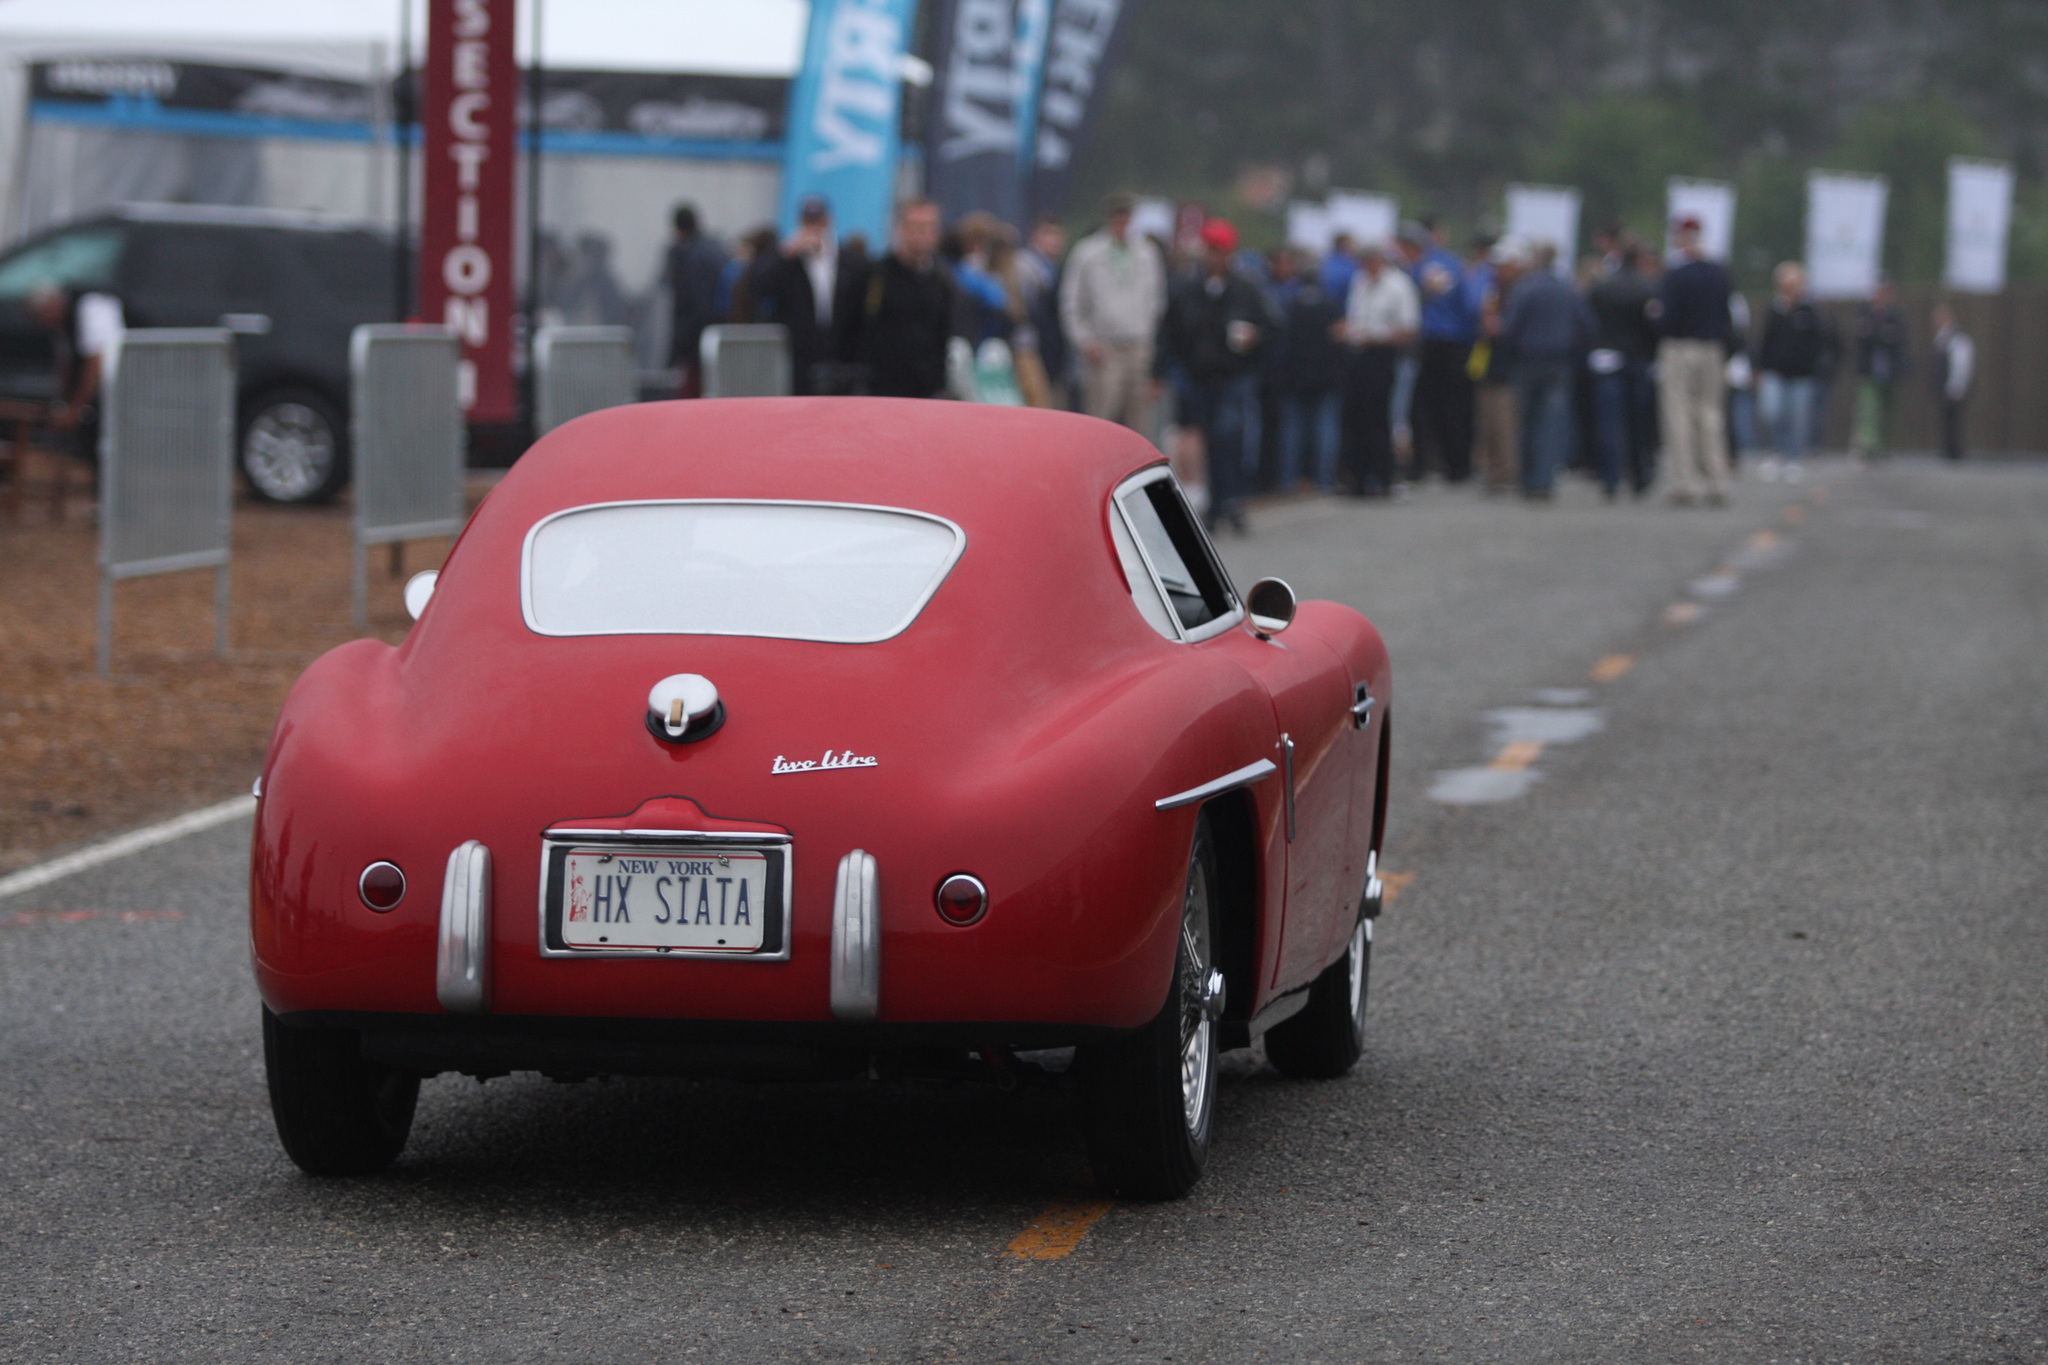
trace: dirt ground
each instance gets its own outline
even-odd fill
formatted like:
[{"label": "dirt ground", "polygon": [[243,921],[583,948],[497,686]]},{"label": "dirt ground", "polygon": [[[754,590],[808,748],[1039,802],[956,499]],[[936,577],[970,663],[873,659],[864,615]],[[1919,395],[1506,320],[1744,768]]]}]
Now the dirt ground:
[{"label": "dirt ground", "polygon": [[[324,508],[292,509],[239,500],[234,510],[229,653],[225,661],[213,655],[215,572],[206,569],[116,584],[112,676],[102,680],[94,671],[97,529],[89,496],[74,494],[61,523],[52,523],[49,503],[33,480],[21,519],[10,521],[0,501],[0,874],[63,849],[247,791],[260,768],[274,718],[292,682],[317,655],[358,635],[350,620],[350,512],[346,500]],[[453,541],[433,539],[404,546],[403,572],[394,577],[385,548],[371,550],[369,633],[396,644],[409,626],[400,595],[406,574],[439,566]],[[471,480],[471,507],[489,490],[489,475]]]}]

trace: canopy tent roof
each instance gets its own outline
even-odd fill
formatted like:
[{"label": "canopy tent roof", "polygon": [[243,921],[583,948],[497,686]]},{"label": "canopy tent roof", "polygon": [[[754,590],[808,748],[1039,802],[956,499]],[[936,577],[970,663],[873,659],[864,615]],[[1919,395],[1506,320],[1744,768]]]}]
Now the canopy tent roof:
[{"label": "canopy tent roof", "polygon": [[[423,41],[425,0],[185,0],[167,5],[161,0],[0,0],[0,55],[23,59],[80,53],[149,55],[164,58],[279,66],[348,79],[369,80],[394,66],[401,9],[410,11],[415,54]],[[787,76],[799,65],[808,9],[804,0],[548,0],[542,4],[540,56],[546,66],[587,70],[719,72]],[[533,50],[532,0],[521,5],[520,60],[527,63]]]}]

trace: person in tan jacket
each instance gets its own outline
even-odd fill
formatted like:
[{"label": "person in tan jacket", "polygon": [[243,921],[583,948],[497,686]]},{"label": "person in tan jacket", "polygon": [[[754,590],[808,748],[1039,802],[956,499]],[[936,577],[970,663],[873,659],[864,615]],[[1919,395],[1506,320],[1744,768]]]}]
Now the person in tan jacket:
[{"label": "person in tan jacket", "polygon": [[1120,194],[1107,202],[1104,227],[1076,244],[1068,258],[1061,283],[1060,317],[1070,345],[1080,353],[1085,410],[1090,414],[1143,432],[1149,431],[1153,386],[1151,375],[1156,333],[1167,303],[1165,269],[1159,252],[1150,242],[1130,238],[1133,202]]}]

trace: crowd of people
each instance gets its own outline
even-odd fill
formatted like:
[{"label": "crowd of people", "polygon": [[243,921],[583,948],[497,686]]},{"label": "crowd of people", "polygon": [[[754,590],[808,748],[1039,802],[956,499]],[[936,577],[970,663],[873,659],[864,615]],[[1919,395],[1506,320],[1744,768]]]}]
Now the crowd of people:
[{"label": "crowd of people", "polygon": [[[1669,258],[1610,228],[1573,274],[1551,243],[1477,237],[1459,254],[1435,219],[1403,222],[1391,243],[1337,237],[1328,253],[1244,251],[1229,220],[1194,219],[1176,242],[1133,233],[1134,201],[1111,196],[1098,229],[1071,246],[1057,219],[1039,220],[1026,236],[989,214],[970,214],[947,229],[931,200],[900,205],[884,252],[834,234],[829,203],[806,199],[790,238],[762,229],[730,255],[702,233],[692,208],[677,209],[666,277],[672,300],[672,358],[688,395],[700,391],[698,357],[703,329],[717,322],[777,322],[788,328],[796,392],[956,398],[1071,408],[1132,427],[1160,442],[1212,526],[1245,530],[1248,495],[1301,489],[1387,499],[1426,479],[1548,502],[1566,470],[1582,470],[1611,501],[1661,491],[1676,505],[1721,505],[1741,452],[1755,449],[1760,478],[1802,481],[1827,386],[1854,364],[1856,450],[1872,459],[1886,453],[1896,392],[1908,374],[1907,328],[1888,283],[1863,308],[1846,340],[1811,298],[1799,263],[1779,265],[1768,310],[1756,320],[1723,265],[1707,256],[1697,218],[1674,221]],[[1958,459],[1975,351],[1946,307],[1937,309],[1934,380],[1947,455]]]}]

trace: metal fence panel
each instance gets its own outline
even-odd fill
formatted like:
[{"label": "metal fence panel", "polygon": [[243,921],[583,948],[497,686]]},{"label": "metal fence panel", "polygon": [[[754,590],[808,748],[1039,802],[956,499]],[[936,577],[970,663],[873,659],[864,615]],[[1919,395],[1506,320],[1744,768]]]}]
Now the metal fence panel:
[{"label": "metal fence panel", "polygon": [[704,397],[776,397],[789,395],[792,390],[792,369],[787,328],[779,324],[727,324],[705,328],[700,347]]},{"label": "metal fence panel", "polygon": [[210,566],[217,570],[216,649],[226,652],[235,397],[235,359],[231,334],[223,329],[136,329],[125,333],[109,356],[102,386],[98,666],[106,674],[111,662],[112,586],[117,579]]},{"label": "metal fence panel", "polygon": [[536,336],[536,435],[543,435],[574,418],[606,408],[638,401],[638,371],[632,329],[624,327],[559,326],[541,328]]},{"label": "metal fence panel", "polygon": [[373,323],[354,328],[351,345],[352,409],[351,436],[355,537],[353,598],[358,627],[367,621],[367,546],[458,533],[465,519],[464,479],[467,431],[460,404],[460,344],[454,333],[445,327]]}]

